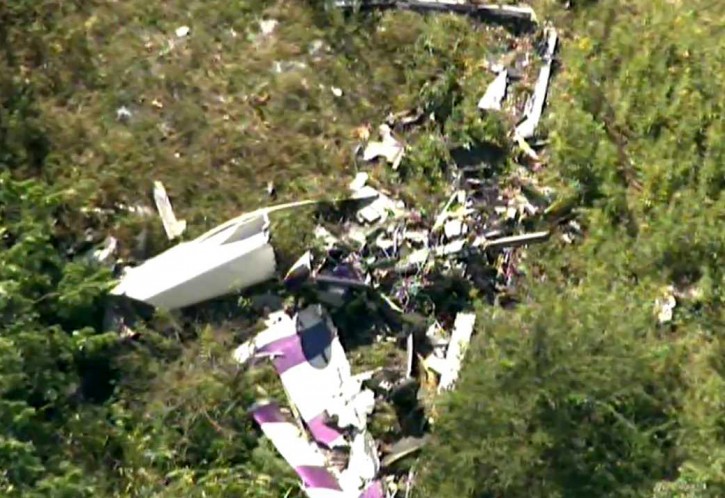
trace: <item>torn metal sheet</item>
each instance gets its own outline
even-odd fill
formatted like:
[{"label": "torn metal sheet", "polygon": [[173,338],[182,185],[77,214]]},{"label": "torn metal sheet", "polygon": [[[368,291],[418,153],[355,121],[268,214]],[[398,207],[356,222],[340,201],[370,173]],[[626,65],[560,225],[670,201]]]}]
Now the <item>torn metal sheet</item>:
[{"label": "torn metal sheet", "polygon": [[508,81],[508,73],[506,69],[500,71],[492,83],[488,87],[482,98],[479,101],[477,106],[481,110],[501,110],[506,94]]},{"label": "torn metal sheet", "polygon": [[160,217],[162,221],[167,237],[172,240],[182,235],[186,228],[186,220],[177,220],[172,207],[169,198],[163,185],[160,181],[154,181],[153,197]]},{"label": "torn metal sheet", "polygon": [[370,141],[365,148],[363,154],[364,161],[370,161],[382,156],[391,164],[393,169],[397,170],[403,157],[405,148],[404,145],[397,140],[392,135],[392,131],[386,123],[379,126],[379,132],[381,137],[381,141]]},{"label": "torn metal sheet", "polygon": [[541,69],[538,76],[533,95],[527,104],[524,114],[525,118],[515,129],[515,135],[527,139],[533,137],[543,112],[549,85],[554,58],[558,37],[556,30],[551,27],[547,27],[544,31],[547,45],[544,57],[544,65]]},{"label": "torn metal sheet", "polygon": [[442,373],[438,388],[439,392],[452,389],[458,377],[464,355],[466,351],[472,335],[476,316],[472,313],[465,313],[461,312],[456,315],[455,321],[450,343],[446,355],[446,360],[447,366]]},{"label": "torn metal sheet", "polygon": [[113,295],[123,295],[164,309],[178,309],[246,288],[274,277],[276,268],[275,253],[269,241],[269,220],[266,213],[254,214],[231,220],[188,242],[183,242],[133,268],[127,268],[126,274],[112,291]]}]

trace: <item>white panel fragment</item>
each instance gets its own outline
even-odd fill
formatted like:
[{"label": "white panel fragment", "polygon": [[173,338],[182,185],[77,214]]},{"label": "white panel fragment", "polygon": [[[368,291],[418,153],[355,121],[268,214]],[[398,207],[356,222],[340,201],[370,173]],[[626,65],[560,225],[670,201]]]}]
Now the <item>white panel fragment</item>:
[{"label": "white panel fragment", "polygon": [[461,367],[462,361],[471,338],[475,321],[475,314],[471,313],[458,313],[456,317],[450,343],[446,355],[446,367],[442,373],[438,389],[439,392],[451,389],[454,385],[457,379]]}]

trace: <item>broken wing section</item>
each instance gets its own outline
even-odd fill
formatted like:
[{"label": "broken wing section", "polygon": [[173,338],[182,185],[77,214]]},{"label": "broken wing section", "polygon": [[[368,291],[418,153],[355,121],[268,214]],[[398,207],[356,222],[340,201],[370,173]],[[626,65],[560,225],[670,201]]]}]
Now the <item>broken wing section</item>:
[{"label": "broken wing section", "polygon": [[183,242],[152,258],[137,267],[128,269],[118,286],[112,290],[112,294],[126,296],[164,309],[176,309],[191,305],[260,283],[273,277],[277,267],[273,248],[269,241],[269,220],[266,212],[232,220],[189,242]]}]

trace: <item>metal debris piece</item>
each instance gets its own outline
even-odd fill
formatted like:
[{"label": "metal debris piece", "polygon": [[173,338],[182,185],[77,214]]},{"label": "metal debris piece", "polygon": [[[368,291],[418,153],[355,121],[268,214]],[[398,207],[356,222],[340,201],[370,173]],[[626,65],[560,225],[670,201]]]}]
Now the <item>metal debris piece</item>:
[{"label": "metal debris piece", "polygon": [[439,392],[452,389],[458,377],[464,355],[466,351],[472,335],[476,316],[472,313],[465,313],[461,312],[456,315],[455,321],[450,343],[446,355],[446,361],[447,365],[442,373],[438,388]]},{"label": "metal debris piece", "polygon": [[515,129],[515,135],[519,136],[525,139],[533,137],[543,112],[547,94],[558,37],[556,30],[552,27],[548,27],[544,30],[547,45],[544,57],[544,65],[541,69],[535,86],[534,93],[527,104],[524,113],[525,118]]},{"label": "metal debris piece", "polygon": [[[245,363],[261,356],[271,358],[287,394],[312,437],[320,445],[331,449],[350,446],[350,456],[345,469],[340,473],[330,468],[316,445],[306,442],[298,428],[284,418],[276,405],[269,403],[253,408],[253,414],[263,431],[301,478],[308,496],[315,498],[324,496],[384,498],[382,487],[376,479],[380,466],[375,442],[366,430],[367,416],[372,412],[375,400],[372,391],[360,388],[367,376],[352,376],[346,356],[333,325],[320,306],[311,306],[299,312],[293,319],[282,312],[271,314],[267,321],[268,328],[253,339],[239,346],[233,354],[235,360]],[[340,428],[352,427],[355,432],[350,443]],[[313,472],[306,471],[309,466],[318,468]]]},{"label": "metal debris piece", "polygon": [[166,233],[170,241],[182,235],[186,227],[186,220],[177,220],[172,207],[168,196],[162,182],[158,181],[154,181],[154,187],[153,194],[155,203]]},{"label": "metal debris piece", "polygon": [[495,79],[488,87],[485,93],[478,103],[478,108],[481,110],[501,110],[503,101],[504,101],[506,95],[508,79],[508,72],[504,69],[498,73]]},{"label": "metal debris piece", "polygon": [[385,157],[388,163],[392,164],[393,169],[397,171],[404,154],[404,146],[392,136],[392,129],[386,124],[380,124],[379,131],[382,141],[370,141],[365,148],[363,154],[363,160],[368,161],[373,160],[380,156]]},{"label": "metal debris piece", "polygon": [[112,294],[123,295],[161,308],[172,309],[182,308],[260,283],[273,277],[277,268],[273,248],[269,243],[269,220],[266,212],[257,212],[231,220],[188,242],[183,242],[133,268],[128,268],[120,283],[112,290]]}]

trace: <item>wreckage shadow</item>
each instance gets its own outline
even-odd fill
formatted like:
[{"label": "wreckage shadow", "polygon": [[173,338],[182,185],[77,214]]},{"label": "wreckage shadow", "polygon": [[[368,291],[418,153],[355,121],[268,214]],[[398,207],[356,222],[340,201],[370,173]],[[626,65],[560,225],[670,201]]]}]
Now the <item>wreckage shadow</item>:
[{"label": "wreckage shadow", "polygon": [[465,147],[455,147],[450,150],[451,157],[460,170],[476,170],[480,171],[479,177],[483,179],[490,178],[499,171],[500,166],[504,164],[507,156],[507,151],[503,148],[492,144],[484,143],[479,143],[467,148]]}]

